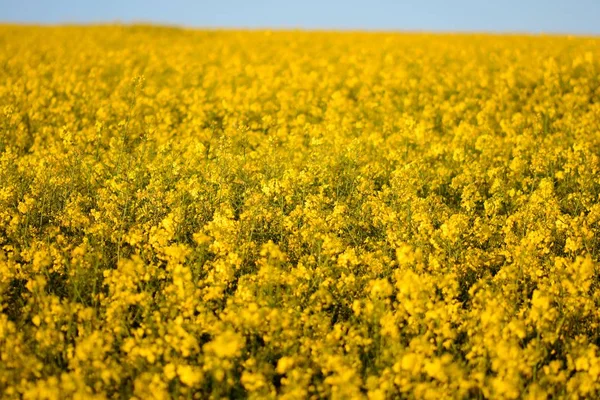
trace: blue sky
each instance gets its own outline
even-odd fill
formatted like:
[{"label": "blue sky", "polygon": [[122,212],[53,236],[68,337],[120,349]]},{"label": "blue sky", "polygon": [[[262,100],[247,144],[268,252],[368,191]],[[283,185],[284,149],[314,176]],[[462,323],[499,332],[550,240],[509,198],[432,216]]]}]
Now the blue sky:
[{"label": "blue sky", "polygon": [[403,1],[381,0],[307,0],[285,1],[263,0],[198,0],[144,0],[0,0],[0,21],[7,22],[54,24],[61,23],[148,22],[196,27],[339,29],[393,30],[408,31],[462,31],[590,34],[600,35],[600,0],[479,0],[419,0]]}]

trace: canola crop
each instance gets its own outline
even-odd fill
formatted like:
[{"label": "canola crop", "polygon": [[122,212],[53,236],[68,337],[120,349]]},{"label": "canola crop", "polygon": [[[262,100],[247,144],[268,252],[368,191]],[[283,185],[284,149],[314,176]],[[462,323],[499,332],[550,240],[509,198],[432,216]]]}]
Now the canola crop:
[{"label": "canola crop", "polygon": [[591,398],[600,396],[600,39],[586,37],[314,32],[210,31],[144,26],[31,27],[3,25],[0,34],[0,396],[9,399],[136,399],[271,398],[294,399]]}]

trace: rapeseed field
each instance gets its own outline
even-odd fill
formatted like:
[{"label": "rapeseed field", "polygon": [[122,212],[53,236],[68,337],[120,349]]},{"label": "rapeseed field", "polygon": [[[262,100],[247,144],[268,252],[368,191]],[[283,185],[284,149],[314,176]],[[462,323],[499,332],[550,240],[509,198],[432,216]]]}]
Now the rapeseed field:
[{"label": "rapeseed field", "polygon": [[0,26],[0,397],[8,399],[218,399],[222,398],[343,399],[504,399],[595,398],[600,394],[600,39],[583,37],[199,30],[144,26],[33,27]]}]

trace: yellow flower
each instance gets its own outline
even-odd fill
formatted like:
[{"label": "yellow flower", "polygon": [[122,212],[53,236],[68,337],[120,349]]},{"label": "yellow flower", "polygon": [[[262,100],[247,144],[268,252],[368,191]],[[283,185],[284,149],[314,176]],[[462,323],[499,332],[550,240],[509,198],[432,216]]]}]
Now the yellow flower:
[{"label": "yellow flower", "polygon": [[214,353],[217,357],[224,358],[232,358],[239,355],[243,344],[243,337],[237,333],[230,331],[226,331],[216,336],[214,340],[205,345],[205,350]]}]

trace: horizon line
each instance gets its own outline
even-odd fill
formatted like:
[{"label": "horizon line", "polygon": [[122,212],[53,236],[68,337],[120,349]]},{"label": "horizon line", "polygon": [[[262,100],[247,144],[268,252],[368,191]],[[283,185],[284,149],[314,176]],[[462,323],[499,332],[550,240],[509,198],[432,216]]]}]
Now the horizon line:
[{"label": "horizon line", "polygon": [[239,31],[261,32],[270,31],[276,32],[353,33],[396,34],[471,35],[514,36],[541,36],[591,38],[600,38],[600,33],[570,32],[559,31],[497,30],[458,29],[454,30],[442,29],[417,29],[353,27],[318,27],[296,26],[264,26],[218,25],[214,24],[200,25],[192,25],[177,23],[138,20],[124,21],[116,19],[111,21],[89,21],[85,22],[75,21],[52,22],[12,21],[0,20],[0,26],[36,27],[43,28],[78,27],[82,28],[89,27],[149,27],[204,31]]}]

